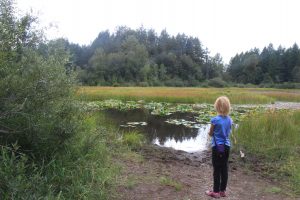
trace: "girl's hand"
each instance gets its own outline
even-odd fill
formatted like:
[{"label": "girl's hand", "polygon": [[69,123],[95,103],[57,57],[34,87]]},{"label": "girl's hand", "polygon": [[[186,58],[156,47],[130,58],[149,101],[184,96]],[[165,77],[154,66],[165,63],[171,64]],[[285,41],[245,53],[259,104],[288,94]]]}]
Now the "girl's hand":
[{"label": "girl's hand", "polygon": [[214,125],[212,124],[211,123],[210,129],[208,134],[210,135],[208,136],[212,136],[213,134],[214,129]]}]

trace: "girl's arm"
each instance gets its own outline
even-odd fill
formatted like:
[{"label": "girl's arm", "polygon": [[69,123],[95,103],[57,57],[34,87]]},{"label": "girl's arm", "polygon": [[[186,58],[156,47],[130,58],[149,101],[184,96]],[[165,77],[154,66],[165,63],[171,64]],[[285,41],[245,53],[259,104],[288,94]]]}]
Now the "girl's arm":
[{"label": "girl's arm", "polygon": [[211,124],[210,129],[208,134],[210,135],[208,136],[213,136],[214,126],[215,125]]}]

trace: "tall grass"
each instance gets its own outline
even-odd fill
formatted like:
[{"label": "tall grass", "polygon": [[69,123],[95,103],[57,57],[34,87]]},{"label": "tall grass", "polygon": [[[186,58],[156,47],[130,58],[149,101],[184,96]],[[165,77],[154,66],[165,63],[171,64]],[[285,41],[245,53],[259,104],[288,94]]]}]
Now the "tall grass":
[{"label": "tall grass", "polygon": [[118,135],[116,132],[111,132],[111,128],[103,128],[101,116],[95,114],[87,116],[81,133],[78,134],[68,142],[64,150],[56,154],[49,160],[44,162],[36,161],[29,156],[21,153],[17,153],[17,149],[4,147],[0,149],[2,154],[0,158],[0,195],[1,199],[96,199],[110,199],[112,194],[115,183],[115,178],[118,173],[119,168],[112,163],[112,155],[120,149],[122,149],[122,142],[117,139]]},{"label": "tall grass", "polygon": [[300,194],[300,119],[300,111],[294,112],[289,111],[271,112],[272,111],[260,115],[256,114],[251,116],[242,122],[237,132],[237,142],[245,149],[246,155],[254,156],[256,160],[253,164],[252,162],[253,167],[260,167],[264,173],[280,180],[284,180],[294,190],[296,194]]},{"label": "tall grass", "polygon": [[263,93],[263,95],[276,99],[278,101],[282,101],[299,102],[300,100],[300,91],[293,91],[283,90],[281,91],[271,91]]},{"label": "tall grass", "polygon": [[135,131],[130,132],[126,133],[123,136],[123,140],[124,144],[128,146],[131,149],[136,150],[142,147],[143,144],[145,140],[144,136],[142,134]]},{"label": "tall grass", "polygon": [[[245,104],[250,103],[261,104],[274,102],[276,98],[269,97],[263,94],[249,89],[231,88],[188,88],[160,87],[86,87],[80,87],[77,94],[81,99],[86,100],[94,100],[117,99],[126,101],[131,100],[137,100],[154,101],[176,103],[213,103],[218,96],[224,95],[228,96],[233,104]],[[298,99],[300,102],[300,94]]]}]

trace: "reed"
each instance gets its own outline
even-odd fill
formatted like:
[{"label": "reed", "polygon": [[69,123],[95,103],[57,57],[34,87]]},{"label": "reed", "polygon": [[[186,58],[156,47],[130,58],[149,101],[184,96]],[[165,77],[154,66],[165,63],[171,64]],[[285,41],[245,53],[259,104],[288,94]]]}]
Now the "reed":
[{"label": "reed", "polygon": [[278,101],[282,101],[299,102],[300,100],[300,92],[298,91],[293,91],[295,92],[289,91],[269,91],[271,92],[264,93],[264,95],[272,98],[277,100]]},{"label": "reed", "polygon": [[110,99],[117,99],[127,101],[132,100],[136,101],[140,100],[149,101],[168,102],[173,103],[213,103],[217,97],[224,95],[228,96],[233,104],[264,104],[273,102],[277,100],[282,100],[282,96],[286,96],[285,100],[290,101],[300,101],[300,90],[297,94],[298,91],[288,93],[291,95],[286,95],[287,93],[285,90],[270,90],[269,94],[265,92],[265,90],[246,88],[185,88],[163,87],[93,87],[85,86],[79,88],[77,94],[80,99],[90,101]]},{"label": "reed", "polygon": [[250,163],[255,167],[260,167],[264,173],[282,181],[283,180],[291,187],[296,194],[300,194],[300,148],[299,150],[300,142],[300,111],[276,111],[278,112],[270,111],[270,112],[252,115],[241,123],[236,134],[236,136],[239,146],[244,149],[245,153],[256,158],[254,163]]},{"label": "reed", "polygon": [[118,139],[120,137],[117,131],[110,128],[109,125],[103,127],[104,120],[102,115],[95,112],[91,114],[87,114],[84,120],[84,126],[81,131],[68,141],[63,151],[56,154],[50,159],[41,163],[33,160],[30,156],[18,152],[14,148],[0,147],[0,176],[2,183],[0,183],[0,193],[1,199],[99,199],[110,199],[115,193],[114,189],[116,176],[119,174],[119,168],[112,160],[112,155],[119,152],[126,152],[128,148]]}]

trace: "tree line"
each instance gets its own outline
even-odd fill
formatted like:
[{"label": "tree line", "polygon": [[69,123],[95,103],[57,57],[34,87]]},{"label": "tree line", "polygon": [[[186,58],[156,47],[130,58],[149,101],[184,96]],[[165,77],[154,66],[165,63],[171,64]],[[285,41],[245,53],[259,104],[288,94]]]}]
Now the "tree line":
[{"label": "tree line", "polygon": [[83,84],[90,85],[127,85],[158,86],[162,85],[171,86],[196,86],[205,80],[221,76],[224,70],[224,65],[220,53],[212,57],[208,55],[208,51],[202,44],[198,38],[193,37],[182,34],[178,34],[174,36],[169,35],[165,29],[158,35],[153,29],[147,30],[142,27],[136,30],[124,27],[118,27],[114,34],[107,31],[100,32],[97,38],[88,46],[81,46],[65,42],[73,56],[74,65],[79,66],[79,79]]},{"label": "tree line", "polygon": [[77,44],[69,43],[66,39],[62,39],[55,41],[62,43],[72,56],[69,67],[77,69],[79,81],[84,85],[93,85],[116,86],[121,85],[128,86],[132,85],[145,86],[206,86],[204,85],[221,86],[237,83],[242,84],[279,84],[289,82],[300,82],[300,50],[296,43],[291,47],[286,49],[280,46],[276,49],[270,44],[262,50],[255,48],[248,51],[237,54],[231,59],[228,65],[225,65],[220,54],[210,56],[208,49],[204,47],[198,38],[183,34],[179,34],[172,36],[164,29],[159,35],[152,29],[148,30],[142,27],[134,30],[125,26],[117,27],[116,32],[110,33],[108,30],[100,32],[97,38],[88,46],[81,46]]},{"label": "tree line", "polygon": [[298,46],[296,43],[291,47],[286,49],[281,46],[279,46],[276,50],[271,43],[261,51],[259,49],[255,48],[249,51],[243,52],[234,56],[231,60],[227,70],[226,71],[229,76],[229,80],[234,80],[239,83],[263,84],[270,83],[300,82],[300,51]]}]

